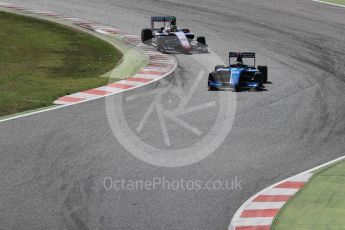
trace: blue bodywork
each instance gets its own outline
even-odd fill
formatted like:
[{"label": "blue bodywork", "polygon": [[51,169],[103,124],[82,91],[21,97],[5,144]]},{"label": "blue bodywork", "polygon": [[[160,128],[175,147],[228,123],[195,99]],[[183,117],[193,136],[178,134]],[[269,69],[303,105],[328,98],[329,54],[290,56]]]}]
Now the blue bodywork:
[{"label": "blue bodywork", "polygon": [[[229,88],[229,87],[234,89],[245,88],[252,88],[256,89],[262,85],[262,82],[260,82],[260,79],[258,80],[254,78],[254,74],[258,72],[259,72],[259,70],[253,67],[243,66],[245,67],[235,67],[221,68],[215,71],[216,75],[217,75],[216,79],[209,79],[208,83],[208,87],[218,89]],[[243,76],[246,75],[246,77]]]}]

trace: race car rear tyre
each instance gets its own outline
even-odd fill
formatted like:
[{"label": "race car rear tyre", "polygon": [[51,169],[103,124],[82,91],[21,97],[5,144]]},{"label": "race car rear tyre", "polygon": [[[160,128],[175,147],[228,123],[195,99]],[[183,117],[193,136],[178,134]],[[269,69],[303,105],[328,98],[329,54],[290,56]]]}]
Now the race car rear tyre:
[{"label": "race car rear tyre", "polygon": [[217,74],[219,73],[215,72],[211,72],[213,73],[209,73],[209,77],[208,78],[209,82],[215,81],[217,78]]},{"label": "race car rear tyre", "polygon": [[258,66],[258,70],[262,73],[263,77],[263,81],[264,85],[266,83],[268,83],[268,70],[267,66]]},{"label": "race car rear tyre", "polygon": [[259,82],[259,87],[261,88],[263,87],[263,83],[264,81],[263,76],[264,76],[262,72],[256,72],[254,75],[254,80],[255,82]]},{"label": "race car rear tyre", "polygon": [[208,81],[208,85],[209,91],[218,91],[218,88],[211,86],[211,84],[209,83],[216,81],[217,77],[217,72],[213,72],[209,74]]},{"label": "race car rear tyre", "polygon": [[219,69],[223,69],[227,68],[223,65],[219,65],[215,66],[215,71],[217,71]]},{"label": "race car rear tyre", "polygon": [[206,38],[203,36],[199,37],[197,37],[197,42],[203,45],[204,46],[206,46]]},{"label": "race car rear tyre", "polygon": [[141,33],[141,39],[143,43],[146,43],[150,41],[151,39],[152,41],[153,35],[152,30],[147,28],[145,29],[143,29]]}]

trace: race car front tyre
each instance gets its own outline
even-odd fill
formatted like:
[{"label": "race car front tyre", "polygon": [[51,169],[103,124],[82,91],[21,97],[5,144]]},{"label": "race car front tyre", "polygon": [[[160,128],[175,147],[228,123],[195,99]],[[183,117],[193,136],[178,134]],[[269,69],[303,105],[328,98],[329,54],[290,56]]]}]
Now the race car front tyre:
[{"label": "race car front tyre", "polygon": [[256,72],[254,75],[254,80],[255,82],[259,82],[259,87],[261,88],[263,87],[263,83],[264,81],[262,72]]},{"label": "race car front tyre", "polygon": [[202,36],[201,37],[197,37],[197,42],[203,45],[204,46],[206,46],[206,38]]},{"label": "race car front tyre", "polygon": [[147,43],[152,40],[153,36],[152,30],[147,28],[145,29],[143,29],[141,33],[141,39],[143,43]]},{"label": "race car front tyre", "polygon": [[264,84],[268,83],[268,70],[267,66],[258,66],[258,70],[262,73],[263,77],[263,82]]}]

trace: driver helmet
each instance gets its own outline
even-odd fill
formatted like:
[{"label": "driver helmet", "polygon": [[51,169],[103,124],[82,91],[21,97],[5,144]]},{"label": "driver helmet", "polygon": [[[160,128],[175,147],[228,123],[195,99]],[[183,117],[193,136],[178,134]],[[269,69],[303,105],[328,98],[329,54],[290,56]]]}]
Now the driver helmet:
[{"label": "driver helmet", "polygon": [[242,57],[237,57],[236,64],[235,62],[236,66],[242,66],[243,65],[243,61]]},{"label": "driver helmet", "polygon": [[175,25],[171,25],[170,30],[173,32],[177,32],[177,26]]},{"label": "driver helmet", "polygon": [[176,25],[176,19],[172,19],[171,21],[170,19],[170,24],[173,25],[177,26]]}]

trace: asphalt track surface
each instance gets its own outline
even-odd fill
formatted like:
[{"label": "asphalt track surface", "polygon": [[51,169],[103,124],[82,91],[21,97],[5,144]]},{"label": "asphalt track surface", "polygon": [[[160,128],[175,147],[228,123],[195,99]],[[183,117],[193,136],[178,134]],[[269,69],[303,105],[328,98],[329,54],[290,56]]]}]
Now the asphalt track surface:
[{"label": "asphalt track surface", "polygon": [[[9,0],[6,2],[17,3],[34,8],[44,9],[92,20],[125,29],[133,34],[139,35],[141,28],[149,26],[149,16],[157,14],[174,14],[183,26],[207,37],[209,45],[225,62],[229,50],[257,51],[259,62],[269,65],[270,71],[269,79],[273,84],[268,85],[266,92],[242,92],[237,94],[237,107],[236,116],[231,132],[227,134],[226,139],[208,158],[194,164],[177,168],[156,167],[135,158],[117,141],[110,128],[103,99],[40,114],[0,123],[1,154],[0,159],[0,229],[226,229],[234,212],[247,198],[268,185],[312,167],[344,155],[345,129],[344,61],[345,47],[345,9],[304,0],[263,0],[251,1],[201,0],[177,1],[161,0],[134,0],[122,1],[95,0],[87,1],[77,0]],[[161,189],[150,191],[104,191],[103,178],[108,176],[116,179],[139,180],[151,180],[155,177],[164,177],[170,180],[231,180],[237,177],[241,182],[242,189],[230,190],[169,191]],[[182,88],[191,84],[199,72],[198,65],[190,56],[178,55],[180,74],[170,78],[169,83]],[[149,105],[150,99],[124,103],[126,120],[135,128]],[[154,115],[144,128],[140,138],[153,145],[165,148],[157,119]],[[168,128],[173,148],[181,148],[198,140],[194,135],[171,123]],[[215,110],[206,110],[189,114],[187,119],[202,130],[211,127]],[[206,76],[193,98],[195,104],[205,102],[218,94],[206,91]],[[160,86],[155,85],[141,90],[147,92]]]}]

